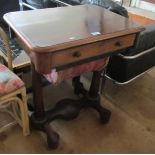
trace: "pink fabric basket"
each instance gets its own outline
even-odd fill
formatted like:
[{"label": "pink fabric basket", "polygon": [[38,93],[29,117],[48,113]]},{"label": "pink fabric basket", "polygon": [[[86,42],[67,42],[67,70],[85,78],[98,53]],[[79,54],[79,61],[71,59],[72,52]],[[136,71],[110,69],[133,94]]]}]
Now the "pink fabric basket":
[{"label": "pink fabric basket", "polygon": [[98,60],[85,64],[80,65],[64,70],[57,72],[56,69],[52,69],[51,71],[52,72],[48,74],[44,74],[44,77],[50,82],[54,84],[57,84],[61,82],[62,81],[73,78],[74,77],[78,76],[84,73],[89,72],[100,70],[104,68],[107,64],[109,59],[108,58],[104,59],[106,58],[99,60]]}]

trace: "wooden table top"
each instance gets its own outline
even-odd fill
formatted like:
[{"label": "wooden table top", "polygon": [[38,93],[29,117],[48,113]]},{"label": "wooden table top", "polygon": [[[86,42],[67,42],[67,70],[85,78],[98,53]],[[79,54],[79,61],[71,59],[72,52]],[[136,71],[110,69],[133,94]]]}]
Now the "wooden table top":
[{"label": "wooden table top", "polygon": [[134,23],[126,18],[111,12],[101,7],[93,5],[78,5],[80,6],[62,7],[45,9],[25,11],[13,12],[5,14],[4,17],[5,21],[8,23],[18,36],[24,42],[27,47],[29,51],[38,52],[53,52],[58,50],[89,43],[101,40],[108,39],[129,34],[139,32],[143,30],[143,27]]}]

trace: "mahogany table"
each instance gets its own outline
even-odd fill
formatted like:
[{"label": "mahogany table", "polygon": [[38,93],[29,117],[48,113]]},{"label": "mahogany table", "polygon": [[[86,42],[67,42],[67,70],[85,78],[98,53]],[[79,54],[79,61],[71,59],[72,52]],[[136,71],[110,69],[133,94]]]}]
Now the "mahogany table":
[{"label": "mahogany table", "polygon": [[100,105],[100,100],[99,91],[101,75],[102,71],[94,71],[92,81],[89,92],[85,90],[80,80],[79,76],[73,79],[74,89],[76,94],[83,94],[83,97],[79,100],[65,99],[59,102],[52,110],[45,112],[44,108],[42,88],[42,83],[41,79],[43,74],[49,74],[54,67],[58,71],[75,66],[102,59],[107,58],[111,55],[117,53],[123,48],[127,48],[134,45],[139,32],[144,28],[128,20],[128,19],[97,6],[91,5],[81,5],[79,6],[65,7],[53,8],[29,11],[13,12],[5,14],[4,18],[14,32],[20,44],[30,57],[32,65],[32,75],[33,99],[35,110],[31,118],[33,125],[38,129],[44,131],[47,135],[47,140],[49,148],[57,148],[59,137],[57,133],[53,131],[49,124],[53,119],[63,119],[68,120],[76,118],[82,108],[90,107],[96,109],[99,113],[101,122],[104,124],[108,122],[110,117],[111,112]]}]

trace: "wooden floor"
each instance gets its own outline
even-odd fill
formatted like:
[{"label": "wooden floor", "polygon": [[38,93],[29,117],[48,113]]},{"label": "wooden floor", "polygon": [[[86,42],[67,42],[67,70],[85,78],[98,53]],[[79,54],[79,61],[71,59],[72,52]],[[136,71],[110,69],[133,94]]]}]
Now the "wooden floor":
[{"label": "wooden floor", "polygon": [[[104,126],[99,123],[97,113],[91,109],[86,110],[81,112],[80,116],[73,121],[65,122],[67,121],[56,121],[51,124],[54,130],[56,130],[60,135],[60,147],[56,150],[51,150],[47,149],[45,138],[45,135],[31,128],[31,135],[27,137],[23,137],[21,128],[17,125],[4,132],[0,134],[0,153],[155,153],[155,95],[155,69],[150,72],[139,78],[127,85],[120,86],[115,84],[108,80],[106,82],[105,92],[102,96],[102,104],[106,107],[112,110],[112,116],[109,124]],[[52,107],[56,102],[62,98],[69,97],[77,98],[75,97],[72,91],[71,81],[67,81],[56,87],[49,86],[45,88],[45,102],[49,101],[46,106],[47,109]],[[89,74],[83,80],[87,87],[89,87]]]},{"label": "wooden floor", "polygon": [[146,25],[155,24],[155,20],[148,18],[138,15],[131,13],[129,13],[129,18],[133,21],[139,23],[143,25]]}]

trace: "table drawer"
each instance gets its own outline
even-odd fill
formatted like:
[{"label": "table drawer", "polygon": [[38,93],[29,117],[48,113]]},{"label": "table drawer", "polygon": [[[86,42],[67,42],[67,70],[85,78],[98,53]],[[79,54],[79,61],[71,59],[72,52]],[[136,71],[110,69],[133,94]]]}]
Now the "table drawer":
[{"label": "table drawer", "polygon": [[107,53],[121,49],[128,47],[133,45],[135,40],[136,35],[134,34],[130,35],[129,35],[116,38],[103,41],[97,41],[99,42],[89,44],[76,47],[60,51],[52,54],[52,58],[51,62],[52,68],[55,67],[61,66],[67,64],[81,60],[89,58]]}]

